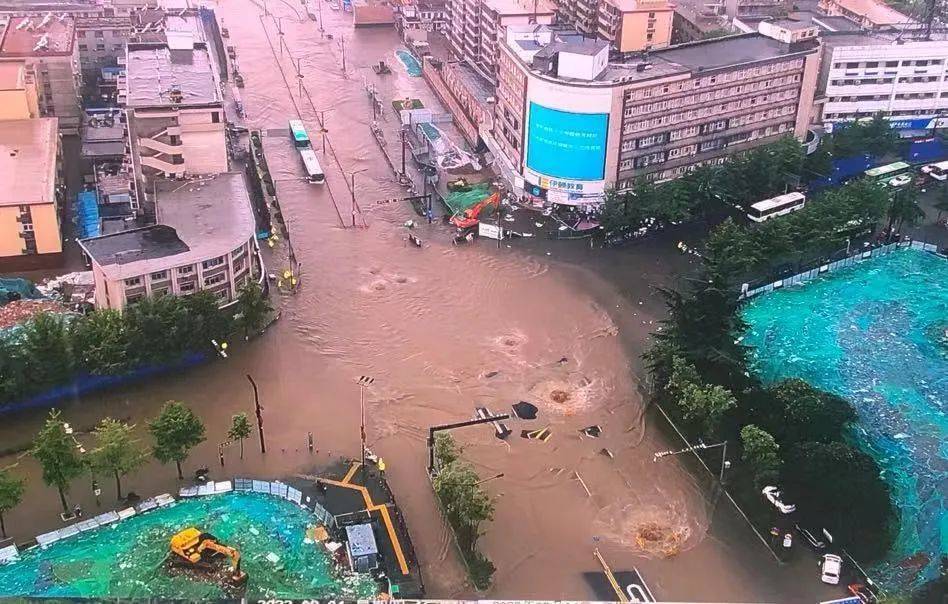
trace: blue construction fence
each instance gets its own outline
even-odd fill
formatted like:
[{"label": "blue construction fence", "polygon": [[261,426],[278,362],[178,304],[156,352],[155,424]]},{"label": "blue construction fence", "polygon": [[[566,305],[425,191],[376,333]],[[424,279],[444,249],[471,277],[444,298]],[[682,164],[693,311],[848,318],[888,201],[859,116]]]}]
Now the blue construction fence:
[{"label": "blue construction fence", "polygon": [[[881,159],[870,154],[836,159],[832,162],[833,167],[830,174],[809,183],[809,189],[818,189],[831,186],[837,186],[848,179],[858,176],[867,170],[882,163]],[[903,147],[901,157],[904,161],[915,164],[930,163],[944,159],[948,154],[945,149],[944,142],[939,136],[911,141]]]},{"label": "blue construction fence", "polygon": [[0,415],[8,414],[28,409],[52,406],[56,401],[66,398],[78,397],[91,392],[122,385],[126,385],[169,372],[183,370],[205,362],[211,357],[206,353],[190,353],[179,359],[170,363],[142,366],[120,375],[103,375],[81,374],[74,376],[70,382],[20,400],[0,405]]}]

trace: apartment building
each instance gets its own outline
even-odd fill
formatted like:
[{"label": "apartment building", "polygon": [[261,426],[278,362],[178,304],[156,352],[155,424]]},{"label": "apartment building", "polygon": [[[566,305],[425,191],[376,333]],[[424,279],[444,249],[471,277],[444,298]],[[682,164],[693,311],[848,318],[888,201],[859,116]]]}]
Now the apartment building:
[{"label": "apartment building", "polygon": [[0,189],[0,271],[34,269],[58,265],[61,259],[62,245],[60,222],[64,188],[61,184],[59,155],[60,151],[57,118],[37,118],[33,119],[0,121],[0,173],[3,185]]},{"label": "apartment building", "polygon": [[555,21],[555,7],[547,0],[447,0],[446,6],[448,26],[445,31],[453,54],[460,60],[466,63],[491,82],[496,82],[495,70],[500,46],[503,42],[505,28],[511,25],[550,24]]},{"label": "apartment building", "polygon": [[818,95],[819,120],[828,125],[869,117],[880,112],[889,118],[894,127],[905,130],[921,130],[948,125],[948,81],[945,70],[948,66],[948,37],[929,41],[908,39],[897,32],[873,32],[857,33],[823,33],[824,53]]},{"label": "apartment building", "polygon": [[509,29],[501,52],[493,127],[488,146],[500,158],[504,175],[530,202],[599,203],[606,187],[629,188],[636,179],[663,181],[677,177],[699,165],[724,162],[728,156],[791,135],[802,139],[810,121],[820,59],[818,39],[810,39],[790,44],[759,34],[744,34],[670,47],[625,64],[609,63],[607,45],[563,32]]},{"label": "apartment building", "polygon": [[132,30],[132,22],[129,17],[103,16],[93,17],[76,17],[76,33],[80,67],[83,72],[84,81],[95,83],[100,76],[102,68],[116,66],[125,58],[125,47]]},{"label": "apartment building", "polygon": [[0,62],[0,120],[19,120],[35,118],[40,116],[36,86],[32,71],[28,70],[25,61]]},{"label": "apartment building", "polygon": [[603,0],[597,5],[597,36],[607,41],[619,52],[630,52],[663,48],[671,44],[674,8],[667,0]]},{"label": "apartment building", "polygon": [[250,279],[259,278],[263,272],[255,237],[255,222],[243,173],[233,172],[193,180],[185,186],[178,182],[162,180],[156,182],[158,224],[81,240],[80,245],[90,259],[95,283],[96,308],[121,310],[147,296],[162,295],[185,295],[204,290],[213,292],[224,306],[234,301],[240,288]]},{"label": "apartment building", "polygon": [[126,61],[126,76],[120,82],[119,100],[124,104],[135,179],[140,182],[158,177],[177,177],[228,172],[223,101],[217,68],[206,46],[187,37],[173,48],[163,44],[129,44]]},{"label": "apartment building", "polygon": [[827,16],[843,16],[865,29],[883,29],[895,26],[908,24],[912,22],[910,18],[878,0],[819,0],[818,6],[820,11]]},{"label": "apartment building", "polygon": [[0,63],[11,61],[22,63],[32,75],[28,75],[36,84],[38,108],[42,116],[57,117],[60,129],[67,134],[77,134],[81,121],[79,91],[81,87],[78,52],[75,42],[75,24],[73,18],[66,15],[47,13],[11,17],[0,39]]}]

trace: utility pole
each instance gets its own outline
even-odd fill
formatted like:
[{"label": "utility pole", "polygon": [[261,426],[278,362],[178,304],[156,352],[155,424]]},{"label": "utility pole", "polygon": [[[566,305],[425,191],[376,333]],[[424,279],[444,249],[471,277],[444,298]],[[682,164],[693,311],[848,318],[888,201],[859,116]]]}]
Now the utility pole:
[{"label": "utility pole", "polygon": [[364,375],[359,378],[358,382],[360,389],[360,410],[361,420],[360,424],[361,436],[361,461],[363,473],[365,472],[366,454],[366,439],[365,416],[364,393],[365,388],[374,382],[374,378]]},{"label": "utility pole", "polygon": [[262,413],[262,408],[259,401],[258,390],[257,386],[250,374],[246,374],[247,379],[249,380],[253,388],[255,409],[256,417],[258,425],[258,429],[261,451],[262,455],[266,453]]},{"label": "utility pole", "polygon": [[322,39],[324,36],[324,31],[321,5],[322,7],[322,0],[315,0],[318,8],[319,24],[319,29]]},{"label": "utility pole", "polygon": [[298,86],[298,95],[302,100],[302,88],[303,76],[301,72],[301,62],[302,58],[297,58],[296,63],[297,74]]},{"label": "utility pole", "polygon": [[406,176],[406,133],[404,126],[402,126],[400,131],[401,135],[401,172],[402,176]]},{"label": "utility pole", "polygon": [[284,43],[283,39],[284,33],[282,29],[282,17],[275,17],[276,21],[279,38],[280,56],[283,57],[283,49]]},{"label": "utility pole", "polygon": [[355,171],[350,174],[350,183],[351,203],[351,207],[352,227],[356,227],[356,209],[355,186],[355,175],[365,171],[369,168],[363,168],[363,169]]}]

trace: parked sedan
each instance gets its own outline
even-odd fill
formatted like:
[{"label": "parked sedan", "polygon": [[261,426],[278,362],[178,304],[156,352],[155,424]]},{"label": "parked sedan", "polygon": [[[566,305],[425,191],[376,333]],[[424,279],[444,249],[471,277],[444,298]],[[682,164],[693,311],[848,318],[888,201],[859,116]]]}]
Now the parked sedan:
[{"label": "parked sedan", "polygon": [[899,187],[912,183],[913,177],[909,174],[902,174],[897,176],[896,176],[887,181],[888,186],[895,187]]}]

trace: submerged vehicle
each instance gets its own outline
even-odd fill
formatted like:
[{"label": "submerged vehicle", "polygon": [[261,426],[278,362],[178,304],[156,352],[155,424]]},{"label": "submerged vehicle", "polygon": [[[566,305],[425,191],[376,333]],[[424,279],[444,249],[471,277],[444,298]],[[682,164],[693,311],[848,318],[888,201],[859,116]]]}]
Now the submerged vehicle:
[{"label": "submerged vehicle", "polygon": [[246,583],[248,577],[246,572],[242,571],[240,565],[241,555],[237,549],[220,543],[212,534],[205,533],[193,527],[182,530],[170,539],[171,565],[213,573],[219,570],[218,561],[222,558],[230,559],[230,565],[226,579],[231,585],[240,586]]},{"label": "submerged vehicle", "polygon": [[453,216],[450,220],[453,225],[461,229],[469,228],[475,226],[479,223],[479,215],[487,208],[492,208],[496,210],[499,206],[500,198],[500,194],[496,192],[460,213]]}]

